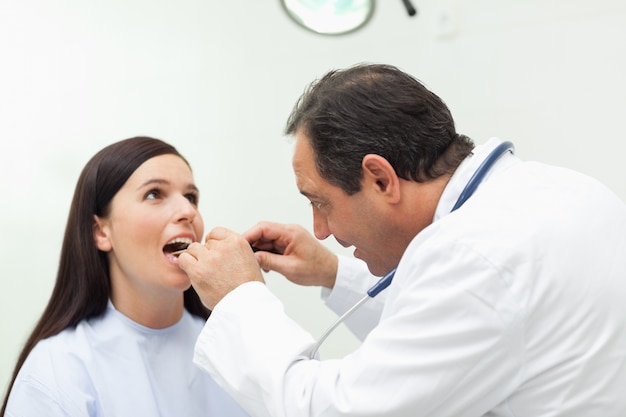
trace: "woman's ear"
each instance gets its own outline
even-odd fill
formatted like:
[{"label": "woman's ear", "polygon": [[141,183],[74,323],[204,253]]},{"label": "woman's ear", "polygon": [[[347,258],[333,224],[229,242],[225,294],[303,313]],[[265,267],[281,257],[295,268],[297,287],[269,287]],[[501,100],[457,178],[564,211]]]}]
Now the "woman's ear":
[{"label": "woman's ear", "polygon": [[379,155],[373,154],[367,154],[362,161],[362,167],[364,175],[364,185],[368,184],[372,184],[378,193],[380,193],[395,202],[399,201],[400,197],[400,181],[395,171],[391,165],[386,159]]},{"label": "woman's ear", "polygon": [[96,246],[100,251],[107,252],[111,251],[112,247],[110,239],[108,234],[109,228],[108,230],[106,218],[105,220],[96,215],[94,215],[93,233],[94,241]]}]

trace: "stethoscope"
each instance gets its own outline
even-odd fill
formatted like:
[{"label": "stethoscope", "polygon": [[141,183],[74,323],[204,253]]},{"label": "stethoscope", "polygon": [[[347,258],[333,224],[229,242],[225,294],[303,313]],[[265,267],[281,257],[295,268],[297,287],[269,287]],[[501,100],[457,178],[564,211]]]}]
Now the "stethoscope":
[{"label": "stethoscope", "polygon": [[[512,142],[507,141],[501,143],[492,151],[489,154],[476,170],[462,191],[451,211],[452,212],[459,208],[470,198],[501,156],[508,152],[514,153],[515,148]],[[373,298],[389,286],[393,279],[397,268],[396,266],[368,290],[366,295],[335,321],[318,340],[309,356],[311,359],[315,357],[319,348],[324,341],[334,330],[337,326],[343,322],[356,310],[369,299]]]}]

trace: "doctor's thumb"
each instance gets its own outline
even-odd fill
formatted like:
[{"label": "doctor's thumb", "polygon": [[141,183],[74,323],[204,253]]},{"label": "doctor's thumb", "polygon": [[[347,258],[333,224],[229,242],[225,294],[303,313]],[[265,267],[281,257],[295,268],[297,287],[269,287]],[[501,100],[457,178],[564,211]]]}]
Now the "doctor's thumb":
[{"label": "doctor's thumb", "polygon": [[267,252],[257,252],[256,251],[255,256],[260,267],[264,272],[269,272],[273,269],[272,268],[271,254]]}]

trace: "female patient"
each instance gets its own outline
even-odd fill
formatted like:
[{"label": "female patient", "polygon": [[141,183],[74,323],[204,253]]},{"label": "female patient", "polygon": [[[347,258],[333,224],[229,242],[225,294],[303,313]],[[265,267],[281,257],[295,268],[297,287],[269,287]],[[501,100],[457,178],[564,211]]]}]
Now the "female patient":
[{"label": "female patient", "polygon": [[149,137],[136,137],[115,143],[101,150],[85,166],[77,183],[66,228],[55,286],[50,301],[19,357],[9,390],[3,404],[1,415],[26,417],[87,416],[133,417],[144,416],[246,416],[245,412],[203,372],[192,364],[193,349],[197,336],[210,312],[202,305],[187,276],[178,266],[177,257],[173,253],[203,236],[203,221],[198,210],[198,193],[189,164],[171,145]]}]

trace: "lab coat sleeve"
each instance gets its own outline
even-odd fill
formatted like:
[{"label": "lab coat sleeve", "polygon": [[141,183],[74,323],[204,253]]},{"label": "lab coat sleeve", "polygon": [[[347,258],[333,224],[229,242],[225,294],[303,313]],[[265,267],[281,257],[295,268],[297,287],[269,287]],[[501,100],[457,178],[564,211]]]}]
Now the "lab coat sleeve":
[{"label": "lab coat sleeve", "polygon": [[[517,381],[520,364],[520,322],[514,308],[515,304],[507,295],[506,289],[492,283],[495,272],[486,265],[471,264],[476,258],[469,248],[453,248],[458,263],[430,262],[399,268],[379,325],[371,331],[359,349],[341,359],[310,360],[306,357],[314,343],[314,338],[285,315],[281,303],[261,282],[244,283],[220,301],[209,318],[196,344],[194,361],[212,377],[253,416],[263,417],[358,416],[482,416],[509,394]],[[455,279],[442,280],[440,276],[457,277],[459,264],[464,273],[475,277],[467,288],[458,286]],[[425,259],[439,258],[448,252],[438,247],[433,251],[423,251]]]},{"label": "lab coat sleeve", "polygon": [[[368,289],[380,279],[370,273],[365,262],[358,259],[339,256],[338,271],[335,285],[332,290],[322,289],[322,298],[329,309],[340,316],[367,294]],[[386,296],[386,292],[384,291],[374,298],[370,299],[346,319],[345,326],[360,340],[364,340],[367,335],[378,324]]]},{"label": "lab coat sleeve", "polygon": [[[276,417],[287,416],[282,409],[282,401],[276,402],[275,392],[282,392],[283,377],[293,365],[307,358],[315,342],[313,337],[285,315],[282,304],[261,282],[249,282],[238,287],[221,300],[215,307],[197,341],[194,358],[195,363],[210,374],[247,411],[254,416]],[[268,366],[273,370],[267,373]]]}]

